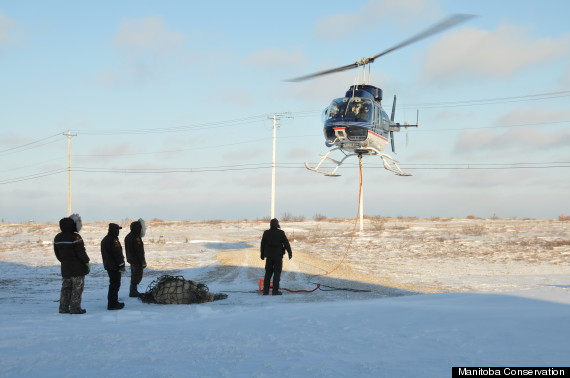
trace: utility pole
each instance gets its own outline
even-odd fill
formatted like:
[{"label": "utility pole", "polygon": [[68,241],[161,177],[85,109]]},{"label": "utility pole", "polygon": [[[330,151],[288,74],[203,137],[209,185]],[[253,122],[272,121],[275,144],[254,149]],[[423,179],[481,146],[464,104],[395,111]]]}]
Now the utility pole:
[{"label": "utility pole", "polygon": [[77,134],[73,134],[69,131],[65,133],[62,134],[66,136],[67,136],[67,143],[68,165],[68,192],[67,209],[67,213],[69,217],[71,214],[71,181],[71,156],[70,152],[71,148],[71,137],[73,136],[77,136]]},{"label": "utility pole", "polygon": [[272,150],[272,176],[271,199],[271,219],[275,219],[275,193],[276,171],[276,131],[279,126],[279,122],[283,117],[288,118],[293,118],[287,113],[283,113],[281,114],[273,114],[273,116],[268,116],[268,119],[273,119],[273,127]]},{"label": "utility pole", "polygon": [[363,215],[364,208],[363,201],[363,169],[362,154],[358,154],[359,162],[360,179],[359,198],[359,232],[363,232],[364,228],[363,227],[364,220]]}]

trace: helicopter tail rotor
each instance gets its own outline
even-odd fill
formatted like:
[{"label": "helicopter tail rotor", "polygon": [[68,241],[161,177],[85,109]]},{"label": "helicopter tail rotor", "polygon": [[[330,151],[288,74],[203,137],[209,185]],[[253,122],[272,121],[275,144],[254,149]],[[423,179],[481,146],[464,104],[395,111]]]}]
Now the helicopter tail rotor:
[{"label": "helicopter tail rotor", "polygon": [[[395,116],[396,100],[397,99],[396,95],[394,95],[393,106],[392,105],[391,118],[391,123],[394,123]],[[395,152],[395,149],[394,134],[392,130],[390,130],[390,137],[392,152],[396,153]]]}]

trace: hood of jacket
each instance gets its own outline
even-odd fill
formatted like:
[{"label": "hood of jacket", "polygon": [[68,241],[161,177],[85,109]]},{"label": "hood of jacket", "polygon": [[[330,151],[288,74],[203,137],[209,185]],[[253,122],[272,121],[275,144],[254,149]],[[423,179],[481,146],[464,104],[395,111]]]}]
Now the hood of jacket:
[{"label": "hood of jacket", "polygon": [[120,232],[119,230],[123,228],[119,226],[120,225],[114,223],[110,223],[109,226],[108,230],[108,234],[114,237],[116,237],[118,238]]},{"label": "hood of jacket", "polygon": [[279,229],[280,227],[278,220],[275,218],[270,221],[270,228],[275,229]]},{"label": "hood of jacket", "polygon": [[71,232],[71,233],[75,232],[76,228],[76,226],[74,220],[69,217],[64,217],[66,218],[62,218],[59,222],[60,230],[63,232]]},{"label": "hood of jacket", "polygon": [[141,238],[145,236],[146,230],[146,226],[144,221],[142,218],[138,218],[140,219],[130,224],[130,230],[136,235],[141,237]]},{"label": "hood of jacket", "polygon": [[80,232],[82,228],[82,222],[81,218],[79,214],[74,213],[68,217],[70,218],[74,221],[75,225],[75,232]]}]

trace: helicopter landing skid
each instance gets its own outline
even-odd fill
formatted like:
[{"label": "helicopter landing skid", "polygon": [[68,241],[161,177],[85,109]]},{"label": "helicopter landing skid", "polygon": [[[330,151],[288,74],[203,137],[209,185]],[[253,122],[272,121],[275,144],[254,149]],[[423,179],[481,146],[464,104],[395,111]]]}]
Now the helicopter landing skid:
[{"label": "helicopter landing skid", "polygon": [[395,173],[396,175],[403,176],[411,176],[411,174],[405,172],[399,167],[398,163],[395,159],[388,155],[384,153],[377,153],[378,156],[382,159],[384,168],[389,171]]},{"label": "helicopter landing skid", "polygon": [[[314,167],[309,166],[309,164],[305,162],[305,167],[309,170],[319,173],[323,174],[326,176],[335,177],[339,177],[340,175],[335,173],[337,170],[348,157],[354,156],[358,155],[355,153],[349,154],[344,156],[340,161],[330,158],[329,155],[333,152],[340,149],[340,147],[332,149],[324,155],[321,155],[321,159],[318,164]],[[337,165],[332,170],[328,171],[320,168],[320,167],[325,160],[331,161]]]},{"label": "helicopter landing skid", "polygon": [[[341,175],[335,173],[348,157],[362,155],[363,152],[347,154],[339,161],[329,157],[330,154],[335,151],[342,148],[338,147],[332,149],[324,155],[321,155],[321,159],[318,164],[314,167],[309,166],[309,164],[305,162],[305,167],[309,170],[326,175],[326,176],[337,177]],[[399,166],[397,161],[389,155],[381,152],[375,148],[367,147],[366,152],[371,155],[377,155],[382,159],[384,168],[389,171],[401,176],[411,176],[411,174],[404,172]],[[320,168],[321,166],[326,160],[331,161],[337,165],[331,170],[325,170]]]}]

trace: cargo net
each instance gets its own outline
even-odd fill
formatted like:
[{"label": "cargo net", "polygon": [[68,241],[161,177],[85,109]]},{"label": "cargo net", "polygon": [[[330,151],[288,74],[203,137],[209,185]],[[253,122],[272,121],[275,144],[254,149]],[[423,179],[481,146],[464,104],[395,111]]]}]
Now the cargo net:
[{"label": "cargo net", "polygon": [[162,275],[149,284],[146,292],[140,295],[140,299],[145,303],[168,304],[183,304],[204,303],[227,298],[227,294],[220,293],[218,294],[210,293],[208,287],[204,284],[194,281],[185,279],[181,276]]}]

